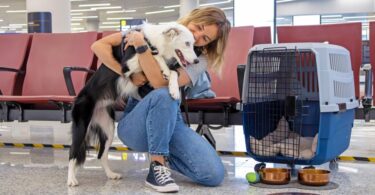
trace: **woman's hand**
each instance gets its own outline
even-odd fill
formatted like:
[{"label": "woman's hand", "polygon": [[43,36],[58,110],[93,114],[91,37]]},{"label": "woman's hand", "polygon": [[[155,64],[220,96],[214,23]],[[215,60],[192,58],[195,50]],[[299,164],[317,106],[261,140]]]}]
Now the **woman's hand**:
[{"label": "woman's hand", "polygon": [[132,80],[133,84],[139,87],[144,85],[148,81],[146,77],[143,72],[137,72],[139,73],[134,73],[130,75],[130,79]]},{"label": "woman's hand", "polygon": [[143,33],[142,32],[134,31],[128,31],[130,32],[126,34],[125,40],[127,43],[125,47],[125,49],[129,46],[134,46],[136,48],[138,47],[146,44]]}]

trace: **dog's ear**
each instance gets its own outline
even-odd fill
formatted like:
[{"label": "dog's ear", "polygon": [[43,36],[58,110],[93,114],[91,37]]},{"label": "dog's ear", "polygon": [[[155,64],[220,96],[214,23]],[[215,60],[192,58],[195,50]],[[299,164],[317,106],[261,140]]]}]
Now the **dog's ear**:
[{"label": "dog's ear", "polygon": [[175,28],[170,28],[162,33],[164,34],[164,35],[169,38],[172,39],[177,36],[178,36],[180,32],[179,29]]}]

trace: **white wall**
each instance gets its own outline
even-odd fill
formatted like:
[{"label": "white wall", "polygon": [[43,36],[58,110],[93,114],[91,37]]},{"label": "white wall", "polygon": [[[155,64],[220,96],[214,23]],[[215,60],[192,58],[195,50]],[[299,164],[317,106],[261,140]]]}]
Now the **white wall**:
[{"label": "white wall", "polygon": [[235,0],[234,3],[234,25],[237,26],[246,26],[250,25],[255,26],[273,26],[274,6],[274,0]]}]

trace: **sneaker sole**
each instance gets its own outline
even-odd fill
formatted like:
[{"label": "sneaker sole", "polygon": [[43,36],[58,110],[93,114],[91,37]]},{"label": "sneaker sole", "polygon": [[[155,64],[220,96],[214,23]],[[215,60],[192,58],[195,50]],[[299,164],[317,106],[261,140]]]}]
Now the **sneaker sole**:
[{"label": "sneaker sole", "polygon": [[177,184],[173,185],[160,186],[156,186],[146,181],[145,180],[146,185],[154,189],[158,192],[178,192],[179,190],[179,186],[175,185]]}]

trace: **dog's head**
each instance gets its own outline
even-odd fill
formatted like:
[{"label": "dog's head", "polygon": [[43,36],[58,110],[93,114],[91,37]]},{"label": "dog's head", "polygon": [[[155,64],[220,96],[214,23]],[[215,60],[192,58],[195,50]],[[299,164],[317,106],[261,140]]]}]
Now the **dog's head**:
[{"label": "dog's head", "polygon": [[194,44],[195,40],[192,33],[184,26],[176,23],[175,23],[168,25],[166,29],[163,33],[163,35],[166,41],[165,42],[164,53],[166,57],[173,57],[178,61],[180,65],[186,66],[190,64],[195,64],[199,62],[198,58],[194,51]]}]

